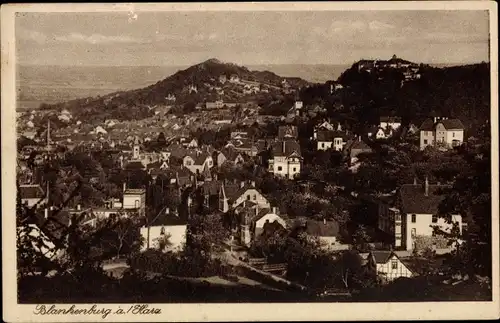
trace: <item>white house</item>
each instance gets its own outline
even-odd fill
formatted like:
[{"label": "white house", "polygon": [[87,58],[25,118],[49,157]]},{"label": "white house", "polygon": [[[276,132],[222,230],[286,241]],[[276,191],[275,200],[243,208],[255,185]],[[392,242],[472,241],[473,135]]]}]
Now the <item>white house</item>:
[{"label": "white house", "polygon": [[298,142],[294,140],[284,140],[274,144],[272,150],[272,156],[269,160],[269,171],[275,175],[293,179],[300,174],[301,168],[302,158],[301,153],[300,146]]},{"label": "white house", "polygon": [[420,149],[422,150],[429,146],[437,146],[443,149],[447,149],[461,145],[464,140],[464,126],[459,119],[447,119],[443,118],[439,119],[435,118],[434,121],[430,119],[424,121],[420,128]]},{"label": "white house", "polygon": [[362,261],[366,263],[365,265],[372,270],[376,271],[377,276],[378,280],[382,283],[387,283],[395,280],[402,277],[410,278],[410,277],[414,276],[413,272],[401,260],[394,252],[390,251],[372,251],[369,253],[364,253],[360,254]]},{"label": "white house", "polygon": [[269,208],[270,204],[266,197],[255,187],[255,182],[246,182],[242,181],[239,185],[232,185],[227,183],[223,183],[220,187],[219,192],[219,210],[225,213],[229,211],[230,208],[235,208],[241,204],[246,201],[250,201],[259,206],[259,208]]},{"label": "white house", "polygon": [[212,157],[209,152],[197,150],[193,153],[190,153],[183,158],[183,165],[193,173],[196,174],[198,173],[201,174],[205,167],[205,164],[210,170],[214,166],[214,162]]},{"label": "white house", "polygon": [[347,136],[345,133],[338,131],[318,131],[316,135],[317,145],[317,150],[324,150],[333,149],[337,151],[342,151],[346,143]]},{"label": "white house", "polygon": [[125,189],[123,195],[123,204],[122,204],[124,209],[136,209],[139,216],[145,216],[146,202],[146,189]]},{"label": "white house", "polygon": [[394,117],[382,116],[384,117],[380,117],[380,120],[379,127],[385,130],[388,128],[390,128],[394,130],[397,130],[400,126],[401,128],[401,118],[399,117]]},{"label": "white house", "polygon": [[413,250],[415,246],[415,238],[418,236],[427,236],[431,237],[435,235],[434,227],[438,227],[440,230],[450,233],[454,222],[462,233],[462,217],[458,214],[452,215],[451,219],[452,223],[447,223],[445,219],[437,216],[439,205],[444,198],[441,189],[448,187],[444,185],[429,185],[427,178],[423,186],[416,183],[402,185],[397,194],[397,200],[401,203],[399,207],[390,205],[394,203],[382,201],[379,204],[379,220],[378,225],[379,229],[394,237],[393,244],[396,249]]},{"label": "white house", "polygon": [[187,219],[181,217],[177,215],[171,214],[168,208],[164,208],[149,224],[140,228],[140,233],[144,240],[142,247],[143,251],[148,248],[164,251],[170,251],[177,252],[183,250],[186,242],[187,223]]}]

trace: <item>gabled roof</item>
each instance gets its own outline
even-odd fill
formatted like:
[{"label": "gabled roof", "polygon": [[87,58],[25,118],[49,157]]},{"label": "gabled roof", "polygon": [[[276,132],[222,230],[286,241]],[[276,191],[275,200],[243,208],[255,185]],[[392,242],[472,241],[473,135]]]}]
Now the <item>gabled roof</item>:
[{"label": "gabled roof", "polygon": [[298,136],[298,128],[295,126],[292,125],[288,126],[279,126],[278,131],[278,137],[279,139],[292,138],[297,138]]},{"label": "gabled roof", "polygon": [[426,119],[422,124],[419,129],[422,131],[433,131],[434,129],[434,121],[431,119]]},{"label": "gabled roof", "polygon": [[464,125],[462,123],[459,119],[445,119],[447,120],[442,120],[438,122],[442,124],[448,130],[462,130],[464,129]]},{"label": "gabled roof", "polygon": [[273,146],[272,150],[273,156],[283,156],[287,157],[291,155],[295,152],[296,153],[300,156],[301,154],[301,150],[300,145],[297,141],[293,140],[284,140],[273,144]]},{"label": "gabled roof", "polygon": [[352,145],[349,147],[352,151],[354,149],[365,150],[371,150],[371,147],[369,146],[363,141],[355,140],[357,141],[353,141]]},{"label": "gabled roof", "polygon": [[243,157],[242,153],[238,152],[233,146],[228,146],[230,147],[225,147],[219,152],[221,153],[225,156],[227,160],[234,162],[238,156],[239,155],[241,155]]},{"label": "gabled roof", "polygon": [[188,157],[192,158],[196,166],[197,165],[203,165],[207,158],[210,157],[210,153],[203,151],[198,151],[194,152],[190,152],[184,156],[184,158],[190,156]]},{"label": "gabled roof", "polygon": [[426,197],[424,186],[420,184],[415,185],[413,184],[404,184],[399,190],[399,197],[401,205],[401,212],[408,214],[437,214],[439,205],[445,197],[440,191],[448,187],[445,185],[429,185],[428,195]]},{"label": "gabled roof", "polygon": [[20,195],[21,199],[40,199],[44,197],[45,196],[45,192],[43,190],[40,185],[36,184],[37,185],[20,185],[18,194]]},{"label": "gabled roof", "polygon": [[255,186],[254,186],[250,183],[245,183],[243,187],[239,187],[238,190],[232,192],[231,195],[232,196],[229,196],[227,191],[226,190],[226,195],[229,200],[230,205],[231,204],[237,200],[240,197],[248,190],[250,189],[254,189],[258,191]]},{"label": "gabled roof", "polygon": [[373,250],[375,251],[371,251],[371,253],[374,259],[377,264],[383,264],[387,263],[392,256],[397,256],[394,252],[390,251],[389,251]]}]

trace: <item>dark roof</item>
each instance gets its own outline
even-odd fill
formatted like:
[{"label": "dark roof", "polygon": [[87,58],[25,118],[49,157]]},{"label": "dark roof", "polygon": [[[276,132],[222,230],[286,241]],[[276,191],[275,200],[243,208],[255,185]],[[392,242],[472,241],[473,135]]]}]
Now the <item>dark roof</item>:
[{"label": "dark roof", "polygon": [[162,163],[160,162],[152,162],[154,163],[149,163],[147,166],[148,171],[150,169],[156,169],[161,167]]},{"label": "dark roof", "polygon": [[240,185],[236,183],[224,183],[223,188],[224,186],[224,191],[227,199],[228,198],[230,200],[234,199],[240,188]]},{"label": "dark roof", "polygon": [[306,233],[310,235],[322,237],[335,237],[339,236],[340,229],[339,224],[335,221],[330,220],[325,223],[322,221],[310,220],[306,220]]},{"label": "dark roof", "polygon": [[205,184],[202,185],[202,191],[204,195],[218,195],[220,188],[222,184],[222,181],[216,180],[212,181],[208,181],[203,183]]},{"label": "dark roof", "polygon": [[301,151],[300,146],[298,142],[294,140],[283,140],[285,141],[280,141],[274,144],[273,143],[273,148],[272,150],[273,156],[284,156],[288,157],[289,156],[294,152],[299,153],[297,154],[301,155]]},{"label": "dark roof", "polygon": [[374,259],[377,264],[384,264],[394,255],[396,255],[391,251],[383,251],[378,250],[374,251],[371,251],[371,253]]},{"label": "dark roof", "polygon": [[227,160],[234,162],[236,159],[238,155],[242,155],[242,157],[243,157],[242,153],[238,151],[234,148],[231,146],[227,147],[225,147],[219,152],[221,153],[225,156]]},{"label": "dark roof", "polygon": [[278,137],[279,139],[290,138],[297,138],[298,136],[298,128],[295,126],[279,126],[278,131]]},{"label": "dark roof", "polygon": [[168,147],[167,147],[166,151],[170,153],[172,157],[181,158],[182,158],[186,155],[187,151],[188,150],[181,145],[179,144],[173,144]]},{"label": "dark roof", "polygon": [[357,140],[356,142],[355,140],[349,148],[352,150],[356,149],[358,150],[362,150],[371,151],[371,147],[367,145],[364,141],[361,141]]},{"label": "dark roof", "polygon": [[40,185],[36,184],[37,185],[20,185],[19,190],[19,192],[21,199],[34,199],[38,198],[40,199],[44,197],[45,196],[45,192],[43,190]]},{"label": "dark roof", "polygon": [[444,198],[440,191],[448,187],[445,185],[429,185],[428,195],[426,197],[425,192],[424,185],[418,184],[417,185],[411,184],[404,184],[399,190],[399,195],[401,206],[401,212],[408,214],[437,214],[439,205]]},{"label": "dark roof", "polygon": [[336,138],[342,138],[344,141],[347,137],[347,136],[344,132],[338,131],[318,131],[317,136],[317,140],[320,141],[332,141]]},{"label": "dark roof", "polygon": [[165,214],[165,207],[156,218],[152,221],[150,225],[153,226],[165,226],[182,225],[186,225],[188,221],[185,217],[172,214],[173,213],[167,214]]},{"label": "dark roof", "polygon": [[380,118],[380,122],[401,122],[401,118],[400,117],[388,116],[381,116]]},{"label": "dark roof", "polygon": [[433,131],[434,129],[434,121],[431,119],[426,119],[422,124],[419,129],[422,131]]},{"label": "dark roof", "polygon": [[196,166],[197,165],[203,165],[206,159],[211,156],[210,153],[203,151],[198,151],[194,152],[190,152],[184,157],[188,156],[192,158]]},{"label": "dark roof", "polygon": [[456,129],[464,129],[464,125],[462,123],[459,119],[448,119],[444,120],[438,121],[443,124],[443,125],[447,130]]},{"label": "dark roof", "polygon": [[143,169],[145,168],[143,164],[139,161],[131,161],[127,163],[125,167],[128,170],[132,170]]},{"label": "dark roof", "polygon": [[226,196],[229,200],[229,203],[232,203],[241,196],[248,190],[251,189],[255,189],[258,191],[251,183],[245,183],[244,186],[235,191],[231,191],[231,196],[229,196],[227,190],[226,192]]}]

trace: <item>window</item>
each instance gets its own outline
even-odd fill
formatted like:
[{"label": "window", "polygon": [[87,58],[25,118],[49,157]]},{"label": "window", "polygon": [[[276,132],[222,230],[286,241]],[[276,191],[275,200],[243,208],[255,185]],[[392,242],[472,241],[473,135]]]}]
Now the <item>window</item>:
[{"label": "window", "polygon": [[426,146],[428,144],[428,140],[427,139],[423,139],[425,140],[423,141]]},{"label": "window", "polygon": [[296,168],[294,166],[293,171],[294,172],[296,172]]},{"label": "window", "polygon": [[455,133],[453,131],[452,133],[452,137],[455,137]]},{"label": "window", "polygon": [[411,235],[412,237],[416,237],[416,228],[412,228],[411,231]]},{"label": "window", "polygon": [[139,203],[140,201],[139,200],[135,200],[135,208],[139,208]]},{"label": "window", "polygon": [[247,195],[247,200],[250,200],[251,198],[251,196],[249,195]]},{"label": "window", "polygon": [[256,194],[253,195],[253,200],[256,200],[257,198]]},{"label": "window", "polygon": [[437,215],[432,215],[432,223],[437,223],[437,219],[438,221],[437,216]]},{"label": "window", "polygon": [[411,221],[412,223],[416,223],[416,216],[417,215],[413,214],[411,216]]},{"label": "window", "polygon": [[397,270],[398,268],[398,261],[396,260],[391,260],[391,267],[393,270]]},{"label": "window", "polygon": [[325,144],[323,142],[321,145],[321,148],[324,148],[325,146]]},{"label": "window", "polygon": [[395,216],[395,220],[397,221],[401,221],[401,215],[400,214],[396,214]]},{"label": "window", "polygon": [[191,166],[191,161],[190,160],[186,160],[186,163],[184,163],[188,166]]},{"label": "window", "polygon": [[282,171],[282,167],[280,166],[278,166],[278,171]]}]

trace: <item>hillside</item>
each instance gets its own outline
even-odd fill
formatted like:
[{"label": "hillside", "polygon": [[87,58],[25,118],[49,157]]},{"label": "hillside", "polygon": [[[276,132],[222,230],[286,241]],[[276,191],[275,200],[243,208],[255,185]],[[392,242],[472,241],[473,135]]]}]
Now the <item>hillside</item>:
[{"label": "hillside", "polygon": [[218,100],[226,102],[233,102],[260,101],[293,91],[309,84],[308,82],[299,78],[285,78],[268,71],[252,71],[245,67],[229,63],[223,63],[216,59],[211,59],[180,71],[150,86],[135,90],[117,92],[94,98],[84,98],[47,106],[46,108],[59,110],[67,109],[78,117],[90,117],[102,119],[110,118],[125,119],[139,119],[147,117],[152,113],[150,108],[155,106],[195,104]]},{"label": "hillside", "polygon": [[[330,82],[301,91],[301,98],[306,102],[322,101],[326,102],[329,113],[333,116],[343,114],[356,121],[360,127],[377,124],[380,116],[401,116],[404,123],[415,123],[418,127],[424,119],[431,115],[452,117],[461,119],[468,130],[468,134],[473,134],[475,128],[489,120],[490,116],[490,67],[488,63],[440,68],[399,60],[404,66],[389,66],[391,61],[385,61],[386,65],[376,68],[369,62],[361,61],[354,64],[341,75],[336,82]],[[331,83],[340,84],[343,88],[330,93]]]}]

